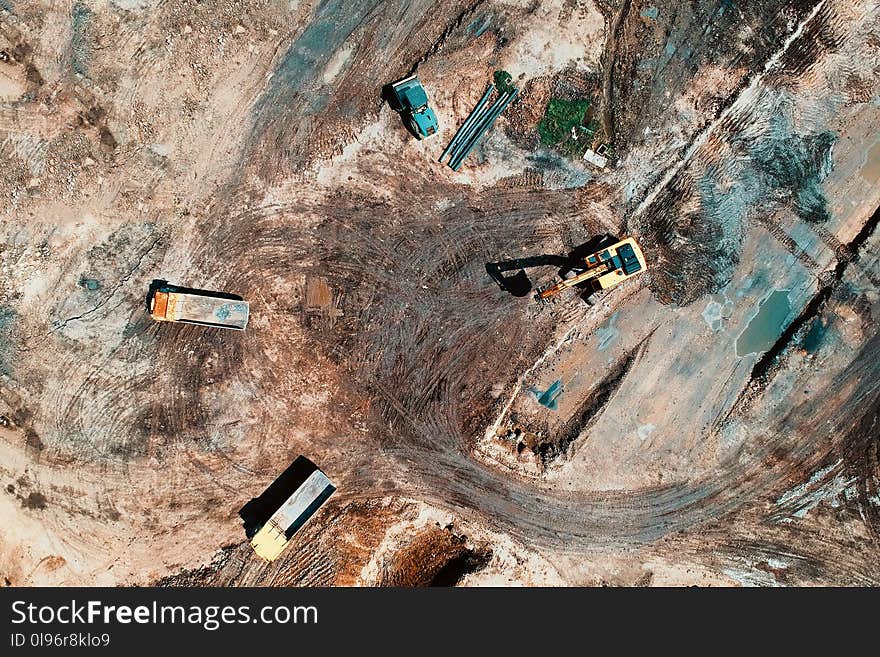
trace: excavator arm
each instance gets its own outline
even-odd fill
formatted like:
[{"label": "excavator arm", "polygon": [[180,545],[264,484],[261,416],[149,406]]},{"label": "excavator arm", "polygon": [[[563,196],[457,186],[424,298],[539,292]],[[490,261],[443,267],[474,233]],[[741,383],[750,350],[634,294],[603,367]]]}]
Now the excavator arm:
[{"label": "excavator arm", "polygon": [[585,268],[581,273],[573,277],[562,281],[538,293],[538,299],[546,299],[563,290],[594,279],[596,287],[600,289],[607,289],[645,270],[646,266],[643,253],[633,238],[629,237],[586,257],[582,262]]},{"label": "excavator arm", "polygon": [[600,276],[608,271],[608,266],[602,266],[585,271],[577,275],[562,281],[554,285],[539,292],[538,297],[541,299],[546,299],[560,292],[565,289],[576,286],[582,283]]}]

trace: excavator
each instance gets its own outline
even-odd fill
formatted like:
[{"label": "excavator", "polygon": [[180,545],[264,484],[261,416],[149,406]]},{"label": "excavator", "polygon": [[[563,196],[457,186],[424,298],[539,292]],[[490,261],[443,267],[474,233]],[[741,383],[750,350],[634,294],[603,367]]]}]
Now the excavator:
[{"label": "excavator", "polygon": [[600,250],[574,263],[573,270],[581,270],[580,272],[538,292],[536,299],[545,300],[568,288],[589,282],[595,292],[610,288],[646,269],[646,263],[642,251],[633,238],[629,237]]}]

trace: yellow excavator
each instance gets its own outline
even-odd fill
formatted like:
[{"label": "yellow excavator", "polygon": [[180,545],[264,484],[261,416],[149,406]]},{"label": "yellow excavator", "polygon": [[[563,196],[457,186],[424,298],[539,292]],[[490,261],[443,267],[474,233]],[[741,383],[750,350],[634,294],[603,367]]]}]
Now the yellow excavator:
[{"label": "yellow excavator", "polygon": [[634,239],[630,237],[602,249],[577,262],[574,269],[583,271],[539,292],[536,297],[543,300],[553,296],[565,289],[590,281],[594,291],[601,291],[612,287],[625,280],[646,270],[646,262],[642,251]]}]

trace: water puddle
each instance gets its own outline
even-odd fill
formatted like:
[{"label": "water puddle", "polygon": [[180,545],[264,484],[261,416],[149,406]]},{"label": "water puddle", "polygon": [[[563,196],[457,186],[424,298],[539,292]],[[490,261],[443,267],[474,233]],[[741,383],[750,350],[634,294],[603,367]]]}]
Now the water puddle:
[{"label": "water puddle", "polygon": [[563,391],[561,380],[556,380],[545,392],[533,387],[529,391],[536,395],[538,402],[542,405],[551,410],[558,410],[558,399],[561,395]]},{"label": "water puddle", "polygon": [[479,17],[468,26],[468,30],[472,32],[475,38],[478,38],[488,30],[491,25],[492,15],[488,14],[481,20]]},{"label": "water puddle", "polygon": [[733,308],[733,303],[724,296],[720,295],[714,295],[702,313],[702,316],[706,324],[714,331],[720,331],[725,321],[729,319],[731,313]]},{"label": "water puddle", "polygon": [[640,440],[644,440],[648,438],[652,432],[657,428],[654,424],[649,423],[644,425],[640,425],[637,430],[637,433]]},{"label": "water puddle", "polygon": [[809,330],[803,339],[802,346],[808,353],[812,354],[817,352],[823,342],[828,329],[828,324],[820,318],[814,318]]},{"label": "water puddle", "polygon": [[100,284],[98,280],[81,277],[79,283],[83,287],[84,287],[90,291],[94,291],[100,289]]},{"label": "water puddle", "polygon": [[771,348],[782,332],[791,309],[788,293],[788,290],[776,290],[761,303],[757,312],[737,339],[736,344],[736,354],[740,357],[753,353],[761,353]]}]

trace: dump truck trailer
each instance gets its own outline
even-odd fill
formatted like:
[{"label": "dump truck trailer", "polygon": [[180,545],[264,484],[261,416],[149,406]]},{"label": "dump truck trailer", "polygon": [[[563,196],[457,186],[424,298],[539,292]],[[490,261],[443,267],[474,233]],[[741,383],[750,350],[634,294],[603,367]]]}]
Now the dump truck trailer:
[{"label": "dump truck trailer", "polygon": [[324,502],[336,489],[324,473],[315,466],[314,469],[269,518],[251,539],[251,545],[259,556],[271,562],[281,554],[295,532],[302,527]]},{"label": "dump truck trailer", "polygon": [[246,328],[249,316],[249,304],[238,296],[164,284],[151,291],[151,296],[149,304],[151,317],[158,321],[170,321],[241,330]]},{"label": "dump truck trailer", "polygon": [[642,251],[633,238],[626,238],[579,261],[576,268],[583,271],[542,291],[537,295],[539,299],[546,299],[565,289],[579,285],[590,281],[594,291],[600,291],[613,287],[621,282],[646,270],[646,263]]}]

